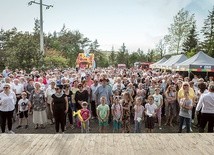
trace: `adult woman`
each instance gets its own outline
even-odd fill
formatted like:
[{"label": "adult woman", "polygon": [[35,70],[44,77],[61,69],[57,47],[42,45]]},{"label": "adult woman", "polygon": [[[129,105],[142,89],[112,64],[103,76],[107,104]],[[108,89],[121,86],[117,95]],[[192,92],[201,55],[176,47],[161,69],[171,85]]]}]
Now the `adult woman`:
[{"label": "adult woman", "polygon": [[29,101],[30,101],[32,106],[33,106],[33,122],[35,125],[35,129],[38,129],[39,125],[43,129],[45,128],[44,124],[47,123],[47,115],[46,110],[45,95],[43,90],[41,90],[41,84],[38,82],[36,82],[35,85],[35,90],[32,91],[30,96]]},{"label": "adult woman", "polygon": [[74,111],[76,111],[76,107],[75,96],[76,92],[79,90],[78,86],[78,82],[79,81],[75,80],[74,79],[73,84],[71,88],[72,94],[73,92],[72,98],[72,102],[74,107],[73,108]]},{"label": "adult woman", "polygon": [[2,133],[5,133],[6,122],[7,120],[7,122],[9,133],[15,133],[12,130],[12,124],[13,112],[15,107],[16,101],[16,96],[14,92],[10,90],[10,84],[6,83],[5,83],[3,87],[3,92],[0,93],[0,109],[1,123],[1,127]]},{"label": "adult woman", "polygon": [[125,92],[123,96],[123,100],[121,101],[122,103],[123,108],[123,112],[122,125],[123,133],[129,133],[131,129],[130,126],[130,122],[131,108],[130,108],[132,105],[132,98],[129,92]]},{"label": "adult woman", "polygon": [[[195,95],[194,91],[190,86],[188,82],[183,82],[183,84],[180,90],[178,91],[177,98],[178,103],[180,103],[180,100],[183,98],[185,98],[184,94],[187,93],[188,94],[188,98],[193,102],[191,103],[194,103]],[[190,124],[190,129],[192,132],[191,126]],[[192,110],[189,111],[192,113]],[[185,128],[185,125],[182,127]],[[191,124],[191,121],[190,122]]]},{"label": "adult woman", "polygon": [[[73,124],[73,110],[72,95],[73,94],[71,90],[70,91],[70,87],[69,83],[65,83],[64,86],[64,93],[66,96],[68,100],[68,113],[67,113],[70,125],[70,126],[73,130],[74,127]],[[66,125],[66,118],[65,120],[65,127]]]},{"label": "adult woman", "polygon": [[47,118],[50,119],[52,125],[54,123],[53,119],[53,115],[51,111],[51,106],[52,102],[51,104],[52,100],[52,96],[55,92],[55,81],[50,81],[50,87],[46,89],[45,95],[46,99],[47,103],[46,101],[47,105],[46,104],[47,112]]},{"label": "adult woman", "polygon": [[59,131],[59,126],[61,123],[61,131],[64,132],[65,128],[65,118],[67,117],[65,117],[68,111],[68,100],[66,96],[63,92],[63,85],[57,85],[55,88],[56,93],[52,95],[52,100],[51,109],[55,119],[55,129],[57,134]]},{"label": "adult woman", "polygon": [[88,99],[89,95],[87,90],[83,90],[83,86],[80,82],[78,85],[79,90],[77,91],[75,95],[76,109],[77,111],[81,109],[83,107],[81,105],[83,101],[89,102],[88,101]]},{"label": "adult woman", "polygon": [[176,115],[176,104],[177,94],[176,89],[173,85],[169,85],[169,86],[166,91],[165,94],[165,111],[167,119],[165,125],[167,125],[169,123],[170,126],[173,127],[172,122],[173,119]]}]

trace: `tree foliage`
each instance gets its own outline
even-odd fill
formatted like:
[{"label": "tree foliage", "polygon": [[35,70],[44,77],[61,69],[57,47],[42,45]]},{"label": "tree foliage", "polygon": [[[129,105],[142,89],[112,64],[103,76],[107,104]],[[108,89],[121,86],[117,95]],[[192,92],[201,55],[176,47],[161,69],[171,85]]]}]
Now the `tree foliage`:
[{"label": "tree foliage", "polygon": [[209,11],[209,15],[208,15],[207,19],[205,19],[204,23],[204,27],[202,28],[202,32],[205,39],[204,40],[202,44],[203,50],[211,56],[213,56],[214,58],[214,5],[212,11]]},{"label": "tree foliage", "polygon": [[183,47],[183,43],[189,34],[191,27],[191,26],[194,21],[194,14],[190,15],[188,11],[186,11],[183,9],[181,9],[174,18],[174,20],[173,22],[168,29],[168,35],[166,35],[165,40],[168,45],[169,45],[168,48],[169,52],[173,53],[177,53],[177,54],[182,52]]},{"label": "tree foliage", "polygon": [[198,39],[197,37],[198,35],[196,31],[196,24],[194,23],[193,22],[192,27],[189,33],[189,34],[186,39],[184,43],[183,44],[183,50],[187,55],[190,51],[191,55],[193,54],[196,54],[199,48],[198,47]]}]

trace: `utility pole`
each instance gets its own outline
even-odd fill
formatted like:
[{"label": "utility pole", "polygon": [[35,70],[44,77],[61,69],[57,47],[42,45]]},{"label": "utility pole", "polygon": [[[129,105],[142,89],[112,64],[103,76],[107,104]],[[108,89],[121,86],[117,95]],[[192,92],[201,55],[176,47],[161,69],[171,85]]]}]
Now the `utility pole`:
[{"label": "utility pole", "polygon": [[43,28],[43,6],[45,6],[47,10],[48,9],[52,7],[53,7],[53,5],[49,5],[45,4],[42,3],[42,0],[39,1],[41,2],[37,2],[34,0],[35,1],[30,1],[28,4],[29,6],[33,4],[37,4],[40,5],[40,51],[44,57],[45,52],[44,51],[44,43]]}]

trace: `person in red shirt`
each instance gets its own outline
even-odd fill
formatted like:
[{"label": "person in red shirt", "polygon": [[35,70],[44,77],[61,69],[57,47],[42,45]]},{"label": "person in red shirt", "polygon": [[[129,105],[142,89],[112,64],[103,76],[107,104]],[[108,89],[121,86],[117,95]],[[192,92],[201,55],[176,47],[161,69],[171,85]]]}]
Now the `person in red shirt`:
[{"label": "person in red shirt", "polygon": [[91,118],[91,114],[89,110],[87,109],[88,105],[88,103],[87,102],[83,102],[82,105],[82,109],[80,109],[80,114],[82,118],[82,120],[80,117],[81,123],[81,132],[84,133],[89,133],[89,119]]}]

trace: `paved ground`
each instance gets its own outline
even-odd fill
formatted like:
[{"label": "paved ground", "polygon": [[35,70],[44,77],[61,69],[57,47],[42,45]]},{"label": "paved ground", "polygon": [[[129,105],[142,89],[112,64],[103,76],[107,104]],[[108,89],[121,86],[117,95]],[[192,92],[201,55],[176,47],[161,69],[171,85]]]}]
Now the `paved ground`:
[{"label": "paved ground", "polygon": [[[32,115],[29,115],[29,127],[30,128],[26,129],[24,127],[17,129],[16,128],[18,125],[18,119],[13,125],[13,131],[16,133],[25,133],[32,134],[30,133],[36,134],[43,133],[54,134],[55,132],[55,125],[53,125],[47,124],[45,129],[40,129],[42,128],[36,129],[34,129],[34,125],[32,122]],[[174,127],[166,126],[163,125],[161,130],[158,129],[157,124],[155,124],[155,128],[154,132],[157,133],[177,133],[178,129],[178,125],[174,123]],[[98,120],[96,119],[92,120],[90,120],[90,133],[99,133]],[[68,126],[66,131],[64,132],[67,133],[81,133],[81,131],[80,129],[76,127],[73,129],[72,129]],[[110,124],[107,128],[108,133],[112,133],[112,124]],[[198,132],[198,129],[193,127],[192,128],[193,132]],[[132,122],[132,128],[131,133],[135,132],[134,131],[134,125]],[[144,122],[143,125],[142,132],[144,133],[145,131]],[[164,119],[163,117],[163,122],[165,122]],[[186,130],[183,131],[186,132]]]}]

